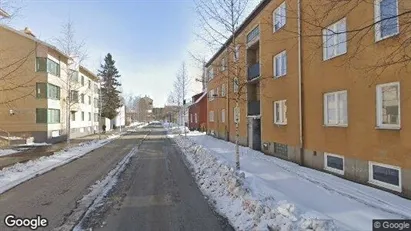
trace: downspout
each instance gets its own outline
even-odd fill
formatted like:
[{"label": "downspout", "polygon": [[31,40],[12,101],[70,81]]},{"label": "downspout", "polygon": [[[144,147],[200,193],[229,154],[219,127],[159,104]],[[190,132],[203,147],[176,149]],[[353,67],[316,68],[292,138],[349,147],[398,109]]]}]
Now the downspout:
[{"label": "downspout", "polygon": [[301,0],[297,0],[297,15],[298,37],[298,73],[299,101],[299,132],[300,160],[300,165],[304,165],[304,154],[303,133],[303,123],[302,102],[302,57],[301,52],[302,46],[301,23]]}]

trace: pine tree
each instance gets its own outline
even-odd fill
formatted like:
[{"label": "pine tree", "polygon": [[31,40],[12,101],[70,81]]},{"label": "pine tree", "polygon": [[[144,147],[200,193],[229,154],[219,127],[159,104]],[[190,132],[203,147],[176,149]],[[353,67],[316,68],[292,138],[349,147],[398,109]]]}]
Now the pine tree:
[{"label": "pine tree", "polygon": [[112,56],[109,52],[104,59],[104,64],[102,64],[98,74],[102,78],[101,93],[102,107],[101,116],[109,119],[113,119],[117,114],[116,108],[117,109],[122,106],[120,94],[121,93],[118,89],[121,85],[118,79],[121,76],[115,66],[115,62],[112,57]]}]

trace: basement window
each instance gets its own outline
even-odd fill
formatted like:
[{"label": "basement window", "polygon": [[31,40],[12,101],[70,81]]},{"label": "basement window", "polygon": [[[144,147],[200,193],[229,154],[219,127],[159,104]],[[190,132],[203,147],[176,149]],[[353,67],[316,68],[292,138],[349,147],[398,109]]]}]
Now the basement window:
[{"label": "basement window", "polygon": [[328,171],[342,175],[344,175],[344,157],[339,155],[328,153],[324,153],[324,160],[325,166],[324,164],[324,169]]},{"label": "basement window", "polygon": [[369,183],[385,188],[395,191],[401,192],[402,190],[401,179],[401,169],[400,167],[384,164],[373,162],[369,162]]}]

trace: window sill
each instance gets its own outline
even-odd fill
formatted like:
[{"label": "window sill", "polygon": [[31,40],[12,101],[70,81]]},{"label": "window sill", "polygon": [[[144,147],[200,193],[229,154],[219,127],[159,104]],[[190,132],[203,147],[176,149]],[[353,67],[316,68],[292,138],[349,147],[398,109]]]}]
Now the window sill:
[{"label": "window sill", "polygon": [[282,126],[286,126],[288,124],[286,123],[274,123],[275,125]]},{"label": "window sill", "polygon": [[383,37],[376,37],[375,42],[376,43],[377,43],[384,40],[394,37],[398,36],[400,34],[398,30],[397,32],[391,35],[390,35]]},{"label": "window sill", "polygon": [[323,125],[323,127],[336,127],[339,128],[337,127],[342,128],[346,128],[349,126],[347,125],[325,125],[327,124]]},{"label": "window sill", "polygon": [[401,130],[401,127],[399,126],[376,126],[375,129],[378,130],[399,130],[397,131]]},{"label": "window sill", "polygon": [[398,192],[402,193],[400,192],[402,192],[401,183],[400,186],[391,185],[387,183],[378,181],[378,180],[371,179],[367,182],[369,183],[376,186],[387,189]]},{"label": "window sill", "polygon": [[273,76],[273,79],[278,79],[283,78],[287,76],[287,74],[283,74],[285,75],[275,76]]},{"label": "window sill", "polygon": [[332,60],[344,55],[348,52],[346,50],[344,53],[338,54],[334,56],[327,58],[323,58],[323,60],[324,62]]},{"label": "window sill", "polygon": [[344,175],[344,170],[335,169],[327,166],[325,166],[324,169],[325,170],[329,172],[334,173],[340,175]]}]

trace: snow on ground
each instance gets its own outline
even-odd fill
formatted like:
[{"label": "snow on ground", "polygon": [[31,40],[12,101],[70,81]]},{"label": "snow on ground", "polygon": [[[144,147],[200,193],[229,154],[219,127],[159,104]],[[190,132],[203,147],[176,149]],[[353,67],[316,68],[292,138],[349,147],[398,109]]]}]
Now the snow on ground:
[{"label": "snow on ground", "polygon": [[0,149],[0,156],[4,156],[13,154],[19,152],[19,151],[11,149]]},{"label": "snow on ground", "polygon": [[198,132],[188,134],[188,139],[181,136],[174,136],[176,143],[183,149],[187,159],[193,168],[196,179],[202,192],[210,198],[217,211],[228,218],[232,225],[238,230],[267,230],[268,225],[276,230],[372,230],[372,219],[411,219],[411,201],[387,192],[346,180],[333,175],[300,166],[291,162],[268,156],[260,152],[244,147],[240,147],[240,155],[241,171],[236,173],[234,169],[235,163],[234,144],[208,136]]},{"label": "snow on ground", "polygon": [[15,145],[15,147],[27,147],[42,146],[50,146],[51,144],[43,142],[44,143],[36,143],[32,142],[32,143],[23,144]]},{"label": "snow on ground", "polygon": [[9,167],[3,168],[0,172],[0,194],[38,175],[49,171],[57,167],[67,163],[84,155],[91,151],[100,147],[106,144],[114,139],[119,137],[119,134],[114,134],[103,140],[95,140],[81,143],[77,146],[58,152],[50,156],[44,156],[37,159],[28,161],[29,162],[15,164]]},{"label": "snow on ground", "polygon": [[184,134],[184,132],[189,133],[190,131],[188,127],[178,125],[174,123],[165,122],[164,124],[163,122],[163,127],[166,128],[169,134],[176,134],[174,135],[180,134]]},{"label": "snow on ground", "polygon": [[137,122],[139,121],[135,122],[134,122],[127,126],[128,127],[142,126],[143,125],[147,123],[141,122]]},{"label": "snow on ground", "polygon": [[14,136],[0,136],[0,138],[8,140],[24,140],[25,138]]}]

